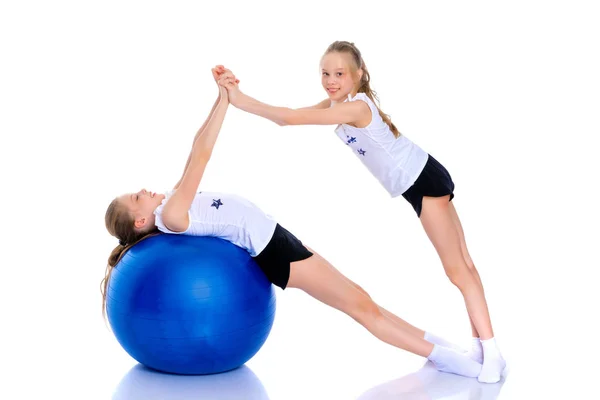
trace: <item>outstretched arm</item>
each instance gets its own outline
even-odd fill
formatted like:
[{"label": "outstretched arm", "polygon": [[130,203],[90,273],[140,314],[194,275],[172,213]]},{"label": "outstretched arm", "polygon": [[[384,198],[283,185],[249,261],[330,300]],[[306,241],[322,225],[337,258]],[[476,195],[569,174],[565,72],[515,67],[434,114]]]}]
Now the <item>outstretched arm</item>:
[{"label": "outstretched arm", "polygon": [[[192,143],[194,144],[199,136],[201,135],[205,128],[207,124],[211,119],[215,110],[221,99],[221,91],[219,86],[218,96],[214,103],[210,112],[203,124],[197,132],[194,138]],[[218,83],[219,78],[224,77],[225,69],[221,64],[211,69],[214,80]],[[181,177],[179,181],[175,184],[174,189],[178,188],[188,168],[192,154],[192,150],[191,149]],[[235,82],[239,84],[239,80],[236,79]]]},{"label": "outstretched arm", "polygon": [[330,107],[326,107],[328,100],[322,102],[315,106],[311,107],[296,109],[272,106],[261,102],[241,92],[236,82],[228,82],[226,85],[230,99],[231,104],[242,110],[262,117],[270,120],[281,126],[290,125],[319,125],[352,124],[370,118],[370,108],[366,103],[361,101],[340,103]]},{"label": "outstretched arm", "polygon": [[[186,170],[178,186],[169,200],[164,207],[162,214],[163,222],[167,228],[175,232],[181,232],[186,230],[189,225],[189,220],[188,211],[195,196],[199,185],[211,155],[227,111],[229,101],[226,89],[220,87],[220,95],[213,112],[205,127],[195,140]],[[232,79],[226,77],[221,80]]]},{"label": "outstretched arm", "polygon": [[312,106],[304,107],[297,109],[297,110],[316,109],[325,109],[330,107],[331,105],[331,101],[330,99],[326,99]]},{"label": "outstretched arm", "polygon": [[[201,135],[205,128],[207,124],[211,119],[213,115],[216,108],[221,100],[221,95],[219,90],[219,94],[213,105],[213,106],[207,118],[201,127],[197,132],[194,138],[192,143],[195,144],[197,138]],[[181,177],[179,181],[175,184],[174,189],[177,189],[180,185],[187,170],[192,156],[193,150],[193,144],[191,149]]]}]

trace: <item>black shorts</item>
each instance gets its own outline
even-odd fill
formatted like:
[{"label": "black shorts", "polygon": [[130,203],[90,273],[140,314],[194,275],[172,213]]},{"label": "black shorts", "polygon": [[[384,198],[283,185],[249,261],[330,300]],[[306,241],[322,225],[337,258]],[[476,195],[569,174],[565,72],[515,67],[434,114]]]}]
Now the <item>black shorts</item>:
[{"label": "black shorts", "polygon": [[273,236],[267,245],[261,253],[254,257],[254,259],[271,283],[283,289],[287,286],[290,273],[290,263],[306,259],[314,255],[302,243],[298,238],[277,223]]},{"label": "black shorts", "polygon": [[422,206],[422,200],[424,196],[435,197],[440,197],[450,195],[450,202],[454,197],[454,184],[450,175],[446,168],[442,165],[429,154],[428,159],[424,168],[417,179],[411,187],[405,191],[402,195],[413,207],[418,217],[420,217]]}]

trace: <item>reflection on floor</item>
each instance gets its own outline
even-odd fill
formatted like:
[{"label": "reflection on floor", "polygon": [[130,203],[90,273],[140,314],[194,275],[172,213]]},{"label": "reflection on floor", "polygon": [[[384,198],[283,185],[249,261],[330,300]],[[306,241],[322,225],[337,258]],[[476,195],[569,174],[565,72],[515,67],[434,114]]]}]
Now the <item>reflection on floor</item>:
[{"label": "reflection on floor", "polygon": [[123,378],[114,392],[113,400],[188,400],[195,399],[227,400],[236,399],[269,400],[268,394],[258,377],[246,366],[221,374],[197,376],[190,376],[167,374],[157,372],[137,363]]},{"label": "reflection on floor", "polygon": [[[260,380],[249,367],[244,366],[229,372],[214,375],[190,376],[168,374],[157,372],[137,363],[121,380],[114,393],[112,400],[195,400],[201,398],[217,400],[245,399],[250,400],[270,400],[267,392]],[[451,399],[456,400],[496,400],[504,383],[506,376],[497,384],[481,384],[474,378],[467,378],[452,374],[437,371],[432,363],[428,362],[417,371],[400,378],[375,386],[359,396],[356,400],[396,400],[400,399],[425,400]]]},{"label": "reflection on floor", "polygon": [[496,400],[506,377],[496,384],[489,384],[479,383],[476,378],[468,378],[452,374],[437,371],[431,362],[427,362],[422,368],[415,372],[398,379],[381,384],[365,392],[356,400],[396,400],[400,399],[423,400],[451,399],[456,400]]}]

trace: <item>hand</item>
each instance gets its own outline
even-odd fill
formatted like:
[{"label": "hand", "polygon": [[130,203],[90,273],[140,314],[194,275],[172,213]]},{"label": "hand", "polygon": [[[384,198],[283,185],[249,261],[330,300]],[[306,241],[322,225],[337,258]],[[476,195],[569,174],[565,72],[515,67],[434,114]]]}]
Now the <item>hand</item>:
[{"label": "hand", "polygon": [[234,75],[232,72],[221,65],[218,65],[211,69],[214,78],[218,85],[219,89],[219,96],[223,98],[227,101],[230,101],[228,92],[226,86],[231,84],[236,85],[240,82]]},{"label": "hand", "polygon": [[[233,74],[230,70],[224,68],[217,71],[222,71],[219,79],[217,82],[220,86],[226,88],[228,95],[229,102],[235,106],[237,106],[237,100],[241,92],[238,85],[239,81]],[[217,66],[218,68],[223,66]]]},{"label": "hand", "polygon": [[237,80],[231,73],[227,72],[223,73],[217,82],[219,90],[219,96],[230,104],[231,100],[227,87],[231,85],[236,85]]},{"label": "hand", "polygon": [[218,65],[211,69],[213,76],[213,77],[218,84],[219,79],[225,76],[229,76],[234,78],[236,84],[240,82],[238,78],[237,80],[231,71],[227,69],[222,65]]}]

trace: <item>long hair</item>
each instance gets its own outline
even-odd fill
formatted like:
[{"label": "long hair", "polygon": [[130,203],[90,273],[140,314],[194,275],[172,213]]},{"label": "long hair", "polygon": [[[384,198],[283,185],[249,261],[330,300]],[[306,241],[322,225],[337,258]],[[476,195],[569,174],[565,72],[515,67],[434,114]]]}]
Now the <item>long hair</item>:
[{"label": "long hair", "polygon": [[394,124],[391,122],[391,118],[380,109],[379,104],[379,100],[375,91],[372,90],[370,86],[370,75],[360,52],[357,47],[353,43],[345,41],[335,41],[328,47],[324,55],[335,52],[340,53],[346,53],[351,55],[354,65],[352,66],[355,73],[362,68],[363,73],[358,90],[359,93],[365,93],[375,104],[382,119],[390,128],[390,129],[396,138],[400,136],[401,134]]},{"label": "long hair", "polygon": [[134,225],[135,219],[120,202],[118,198],[115,198],[108,207],[105,216],[105,222],[106,228],[111,235],[119,239],[119,243],[112,251],[108,259],[104,277],[101,282],[102,304],[102,311],[103,317],[106,317],[106,301],[108,285],[112,271],[127,251],[136,244],[149,237],[160,234],[160,232],[155,226],[148,230],[143,231],[136,229]]}]

